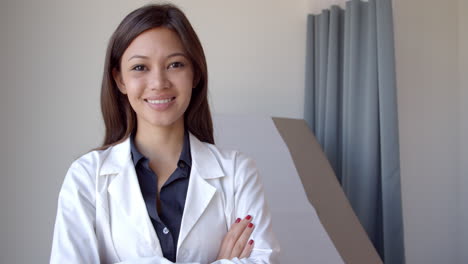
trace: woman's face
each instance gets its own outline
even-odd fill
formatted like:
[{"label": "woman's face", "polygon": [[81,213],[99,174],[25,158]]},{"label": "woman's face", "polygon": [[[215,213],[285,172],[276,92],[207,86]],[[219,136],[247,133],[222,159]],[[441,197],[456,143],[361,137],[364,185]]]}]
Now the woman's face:
[{"label": "woman's face", "polygon": [[138,126],[145,125],[164,127],[183,124],[183,116],[189,104],[194,84],[194,71],[190,60],[177,33],[164,27],[159,27],[145,31],[133,40],[122,56],[121,63],[121,72],[114,71],[114,78],[121,92],[127,95],[130,103],[137,116]]}]

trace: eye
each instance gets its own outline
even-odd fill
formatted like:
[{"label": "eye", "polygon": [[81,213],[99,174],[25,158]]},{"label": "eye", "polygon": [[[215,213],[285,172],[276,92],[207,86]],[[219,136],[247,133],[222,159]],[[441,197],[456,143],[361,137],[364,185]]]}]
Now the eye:
[{"label": "eye", "polygon": [[146,66],[142,65],[137,65],[133,67],[132,70],[137,71],[143,71],[147,70]]},{"label": "eye", "polygon": [[174,62],[173,64],[172,62],[169,66],[169,68],[180,68],[184,66],[185,65],[181,62]]}]

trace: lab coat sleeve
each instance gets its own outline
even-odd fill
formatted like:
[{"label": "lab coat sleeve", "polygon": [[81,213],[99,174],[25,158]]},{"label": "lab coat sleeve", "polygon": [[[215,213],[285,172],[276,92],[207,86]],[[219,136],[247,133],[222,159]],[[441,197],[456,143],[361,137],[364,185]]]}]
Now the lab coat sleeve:
[{"label": "lab coat sleeve", "polygon": [[56,220],[54,230],[50,263],[100,263],[97,240],[95,232],[95,177],[83,165],[76,161],[70,166],[66,175],[61,189],[59,194]]},{"label": "lab coat sleeve", "polygon": [[243,218],[247,215],[253,216],[252,223],[256,226],[251,236],[254,241],[254,248],[249,258],[245,259],[240,259],[240,263],[251,263],[274,264],[279,263],[279,258],[280,246],[273,232],[271,214],[266,200],[262,183],[255,163],[253,159],[247,157],[243,154],[239,153],[236,158],[235,189],[235,217]]}]

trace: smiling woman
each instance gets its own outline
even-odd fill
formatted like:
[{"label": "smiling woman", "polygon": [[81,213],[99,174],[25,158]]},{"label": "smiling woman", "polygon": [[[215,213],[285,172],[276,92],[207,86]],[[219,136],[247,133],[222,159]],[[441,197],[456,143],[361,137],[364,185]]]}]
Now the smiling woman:
[{"label": "smiling woman", "polygon": [[60,193],[50,263],[259,263],[278,263],[279,246],[272,231],[271,217],[254,162],[240,152],[223,150],[214,145],[212,123],[207,97],[207,69],[205,57],[200,41],[184,14],[173,4],[143,6],[126,16],[112,36],[107,51],[101,94],[101,105],[106,131],[103,145],[77,159],[69,168]]},{"label": "smiling woman", "polygon": [[[172,5],[151,5],[136,10],[129,14],[121,23],[112,36],[107,50],[101,94],[101,106],[106,127],[106,134],[102,150],[114,143],[120,142],[131,134],[136,126],[137,118],[131,104],[136,103],[121,90],[125,88],[126,77],[130,80],[128,86],[134,86],[135,80],[153,81],[164,81],[166,85],[174,75],[181,76],[172,70],[176,64],[178,68],[185,63],[193,75],[190,79],[193,84],[193,94],[189,96],[190,102],[185,111],[184,118],[187,129],[202,141],[214,144],[212,133],[212,121],[207,99],[208,79],[205,55],[198,37],[184,14],[176,7]],[[182,57],[183,61],[177,60]]]}]

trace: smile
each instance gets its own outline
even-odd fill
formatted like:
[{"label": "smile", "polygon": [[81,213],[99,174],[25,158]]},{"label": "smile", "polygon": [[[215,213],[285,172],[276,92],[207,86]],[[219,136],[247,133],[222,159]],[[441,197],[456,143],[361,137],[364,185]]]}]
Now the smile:
[{"label": "smile", "polygon": [[159,100],[153,100],[145,99],[145,101],[149,102],[147,103],[156,104],[163,104],[168,103],[174,100],[176,98],[174,97],[171,98]]}]

